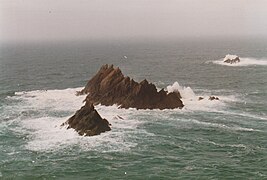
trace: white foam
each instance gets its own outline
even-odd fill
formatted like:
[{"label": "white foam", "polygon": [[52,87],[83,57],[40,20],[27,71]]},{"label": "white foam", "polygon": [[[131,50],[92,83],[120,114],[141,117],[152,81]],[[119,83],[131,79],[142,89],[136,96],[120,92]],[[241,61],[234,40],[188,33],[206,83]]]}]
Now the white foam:
[{"label": "white foam", "polygon": [[197,98],[195,94],[191,88],[189,87],[180,86],[178,82],[174,82],[174,84],[169,86],[167,86],[167,89],[168,93],[173,92],[180,92],[180,94],[183,99],[194,100]]},{"label": "white foam", "polygon": [[15,94],[16,96],[9,97],[9,98],[19,100],[24,102],[24,109],[26,105],[29,109],[39,109],[37,110],[44,109],[51,109],[61,111],[59,110],[70,111],[80,108],[83,103],[83,101],[85,98],[85,96],[77,96],[75,95],[77,91],[81,90],[83,88],[67,88],[69,89],[59,90],[39,90],[24,92],[16,92]]},{"label": "white foam", "polygon": [[245,131],[249,132],[256,131],[261,131],[257,129],[243,127],[237,126],[229,126],[221,123],[211,122],[200,121],[195,119],[179,119],[178,121],[185,123],[195,124],[200,126],[216,128],[225,130],[230,131]]},{"label": "white foam", "polygon": [[212,61],[212,63],[226,66],[230,66],[234,67],[239,66],[266,66],[267,64],[267,59],[258,59],[250,57],[243,57],[241,58],[240,56],[240,62],[234,63],[232,64],[223,62],[223,59],[219,59],[219,60]]},{"label": "white foam", "polygon": [[[9,97],[10,100],[15,100],[18,102],[11,107],[13,113],[22,114],[13,121],[16,126],[10,129],[14,132],[26,136],[27,141],[26,148],[33,151],[55,151],[66,148],[70,148],[74,146],[79,146],[81,150],[89,151],[94,150],[105,152],[106,151],[126,151],[136,146],[135,137],[132,141],[130,135],[136,133],[142,136],[152,135],[145,131],[137,128],[141,122],[135,119],[131,118],[131,114],[136,114],[137,109],[131,109],[127,110],[120,109],[116,106],[104,107],[106,106],[96,106],[97,111],[112,124],[112,131],[106,132],[98,136],[86,137],[79,136],[74,130],[70,129],[67,130],[66,127],[59,126],[64,122],[82,106],[85,96],[75,96],[76,92],[82,88],[69,89],[57,90],[49,90],[45,91],[41,90],[24,92],[16,92],[14,97]],[[37,114],[31,113],[25,114],[29,111],[39,112]]]},{"label": "white foam", "polygon": [[224,59],[224,61],[229,60],[227,59],[233,60],[239,57],[237,55],[233,55],[227,54]]},{"label": "white foam", "polygon": [[[21,122],[22,127],[27,129],[31,133],[27,136],[29,140],[26,146],[27,149],[35,151],[55,151],[66,148],[70,148],[74,146],[79,146],[80,150],[93,151],[98,151],[98,150],[103,152],[108,151],[125,151],[136,145],[136,143],[126,140],[125,134],[128,132],[127,129],[134,129],[134,127],[137,124],[127,121],[127,125],[124,121],[117,122],[112,119],[108,121],[112,124],[112,131],[107,132],[102,134],[98,136],[88,137],[79,136],[73,129],[66,130],[66,127],[61,127],[60,124],[65,121],[66,121],[67,117],[58,118],[46,117],[41,118],[33,119],[28,119]],[[119,126],[116,125],[119,124]]]},{"label": "white foam", "polygon": [[245,149],[248,147],[246,145],[242,144],[224,144],[218,143],[208,140],[204,141],[204,142],[212,144],[216,146],[223,147],[228,147],[237,148],[241,148]]},{"label": "white foam", "polygon": [[[182,110],[183,111],[206,111],[211,112],[218,111],[225,107],[227,102],[233,101],[237,100],[237,98],[233,96],[215,96],[219,98],[221,100],[212,100],[214,101],[209,100],[209,97],[212,96],[208,94],[196,95],[193,90],[189,87],[185,87],[178,84],[180,83],[176,82],[173,85],[167,86],[167,89],[168,93],[173,92],[179,91],[182,98],[181,99],[184,105],[185,105]],[[205,98],[199,101],[199,97]]]},{"label": "white foam", "polygon": [[262,115],[263,116],[248,113],[242,112],[238,112],[224,111],[219,111],[217,112],[223,113],[229,115],[240,116],[247,117],[257,120],[265,120],[265,121],[267,120],[267,116],[265,115],[266,116]]},{"label": "white foam", "polygon": [[[136,115],[150,115],[150,114],[158,116],[165,113],[163,119],[170,113],[183,113],[189,111],[215,111],[223,107],[225,102],[227,101],[227,97],[219,96],[220,101],[212,101],[208,100],[208,95],[204,96],[204,100],[198,101],[198,97],[190,87],[183,87],[176,82],[171,86],[167,87],[169,93],[177,90],[181,93],[183,101],[185,105],[184,109],[166,110],[162,111],[158,110],[137,110],[133,108],[127,109],[119,109],[116,105],[107,107],[99,105],[96,108],[100,115],[112,124],[111,131],[103,133],[100,136],[86,137],[79,136],[73,129],[66,130],[66,127],[59,127],[64,122],[82,106],[85,96],[76,96],[75,92],[83,88],[78,88],[58,90],[52,90],[42,91],[42,90],[23,92],[18,92],[13,96],[8,98],[11,100],[15,100],[17,102],[10,105],[10,113],[17,114],[18,117],[11,121],[7,121],[16,124],[16,127],[12,127],[11,130],[21,135],[25,136],[27,143],[25,147],[26,148],[33,151],[55,151],[76,146],[85,151],[90,151],[94,150],[103,152],[108,151],[127,151],[136,146],[140,137],[154,136],[143,129],[139,128],[143,122],[138,119],[135,119]],[[9,117],[9,111],[6,111]]]}]

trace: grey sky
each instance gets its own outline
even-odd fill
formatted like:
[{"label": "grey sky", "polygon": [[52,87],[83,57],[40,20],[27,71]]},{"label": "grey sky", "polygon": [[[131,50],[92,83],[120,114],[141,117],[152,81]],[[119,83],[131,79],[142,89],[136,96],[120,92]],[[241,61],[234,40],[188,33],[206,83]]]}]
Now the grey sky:
[{"label": "grey sky", "polygon": [[248,37],[255,36],[262,36],[267,37],[267,0],[0,0],[0,40],[4,41],[61,40],[120,38],[169,38],[219,36],[244,36]]}]

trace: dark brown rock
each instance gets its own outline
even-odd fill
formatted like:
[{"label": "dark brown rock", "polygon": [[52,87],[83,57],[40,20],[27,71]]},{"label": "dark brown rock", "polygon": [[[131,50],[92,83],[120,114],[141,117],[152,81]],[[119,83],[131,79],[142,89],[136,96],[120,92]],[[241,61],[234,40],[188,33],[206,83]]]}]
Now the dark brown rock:
[{"label": "dark brown rock", "polygon": [[79,135],[90,136],[98,135],[103,132],[111,130],[109,122],[105,119],[101,118],[101,117],[95,109],[92,103],[86,102],[86,103],[80,110],[76,111],[76,113],[64,123],[60,126],[68,125],[67,129],[72,128],[76,130],[79,134]]},{"label": "dark brown rock", "polygon": [[232,55],[228,55],[224,58],[224,62],[227,63],[233,64],[236,63],[240,62],[240,58],[237,56]]},{"label": "dark brown rock", "polygon": [[198,99],[199,101],[205,99],[203,97],[199,97]]},{"label": "dark brown rock", "polygon": [[118,118],[122,120],[124,120],[124,118],[120,117],[122,116],[117,115]]},{"label": "dark brown rock", "polygon": [[219,98],[214,96],[211,96],[210,95],[209,100],[219,100]]},{"label": "dark brown rock", "polygon": [[111,105],[116,104],[120,106],[120,108],[126,108],[149,109],[168,109],[181,108],[184,106],[181,100],[180,92],[174,92],[168,93],[163,89],[158,92],[155,85],[151,83],[149,83],[146,79],[139,83],[135,82],[134,80],[124,76],[119,68],[114,68],[113,66],[103,65],[97,73],[87,84],[83,90],[77,93],[78,95],[83,94],[88,94],[85,100],[87,102],[91,102],[95,104],[100,104],[108,106]]}]

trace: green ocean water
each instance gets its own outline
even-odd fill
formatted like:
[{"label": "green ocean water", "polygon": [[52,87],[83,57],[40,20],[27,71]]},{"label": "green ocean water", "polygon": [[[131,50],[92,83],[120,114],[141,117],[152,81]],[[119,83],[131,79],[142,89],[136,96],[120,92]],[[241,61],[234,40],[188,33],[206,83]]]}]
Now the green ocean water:
[{"label": "green ocean water", "polygon": [[[1,44],[0,50],[0,179],[154,179],[267,179],[267,44],[267,40],[224,40],[145,41],[80,42],[33,44]],[[139,81],[145,79],[156,84],[158,88],[164,88],[178,81],[185,106],[183,110],[151,110],[119,109],[115,106],[107,107],[100,105],[96,107],[101,116],[109,120],[112,125],[112,131],[93,137],[80,137],[73,131],[59,126],[83,105],[84,96],[75,97],[75,92],[81,89],[103,64],[113,64],[120,67],[123,73]],[[226,54],[235,54],[241,57],[241,64],[228,66],[221,63]],[[221,101],[207,101],[210,95],[218,96]],[[205,97],[204,101],[196,101],[199,96]],[[117,118],[119,114],[124,120]]]}]

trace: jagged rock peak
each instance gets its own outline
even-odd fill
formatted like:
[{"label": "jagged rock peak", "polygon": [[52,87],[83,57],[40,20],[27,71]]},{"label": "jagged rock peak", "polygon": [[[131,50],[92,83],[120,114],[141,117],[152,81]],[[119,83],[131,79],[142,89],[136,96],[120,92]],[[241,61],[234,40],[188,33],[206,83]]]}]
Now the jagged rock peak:
[{"label": "jagged rock peak", "polygon": [[80,110],[76,111],[76,113],[64,123],[60,126],[64,126],[67,125],[67,129],[72,128],[76,130],[74,131],[77,131],[79,135],[86,136],[91,136],[98,135],[101,133],[111,130],[109,122],[105,119],[102,118],[95,109],[93,103],[87,102],[86,103]]},{"label": "jagged rock peak", "polygon": [[118,67],[114,68],[113,65],[106,65],[108,64],[102,66],[95,76],[90,79],[84,89],[77,94],[88,94],[85,101],[93,102],[94,104],[111,105],[116,104],[123,108],[151,109],[165,109],[182,108],[183,104],[181,100],[180,101],[181,97],[179,92],[168,93],[162,89],[160,92],[157,92],[156,86],[145,79],[139,83],[128,77],[123,75],[121,71]]}]

